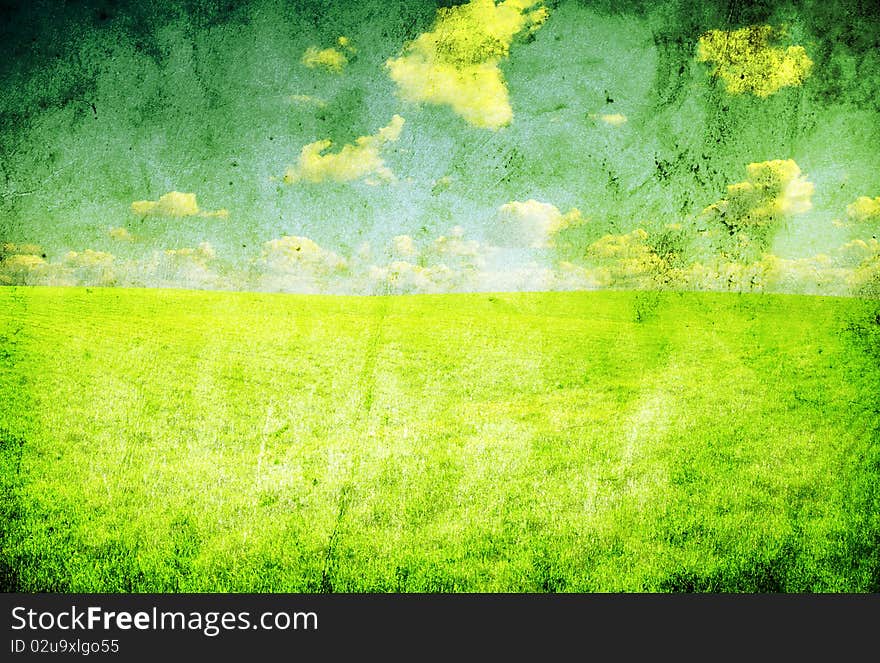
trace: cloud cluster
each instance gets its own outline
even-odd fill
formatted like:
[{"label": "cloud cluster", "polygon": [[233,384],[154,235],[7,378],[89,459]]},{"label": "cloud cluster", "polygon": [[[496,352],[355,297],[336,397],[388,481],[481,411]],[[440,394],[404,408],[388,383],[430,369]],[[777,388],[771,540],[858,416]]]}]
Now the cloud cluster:
[{"label": "cloud cluster", "polygon": [[[787,258],[765,253],[755,260],[738,260],[716,254],[684,264],[672,263],[660,249],[663,233],[650,233],[640,227],[626,233],[604,235],[588,246],[581,263],[544,260],[539,252],[501,247],[466,238],[463,228],[457,227],[421,245],[408,235],[395,236],[377,253],[364,244],[348,257],[325,248],[307,237],[285,236],[264,242],[260,255],[245,268],[233,268],[221,260],[210,243],[155,252],[138,260],[122,260],[109,253],[95,250],[69,251],[56,260],[46,260],[41,254],[17,252],[5,249],[0,260],[0,283],[11,285],[79,285],[231,289],[334,294],[377,294],[661,288],[692,290],[788,292],[831,295],[880,294],[880,242],[873,238],[852,240],[828,253],[798,258]],[[20,245],[13,250],[31,249],[40,247]]]},{"label": "cloud cluster", "polygon": [[0,285],[32,285],[37,284],[47,264],[40,245],[30,243],[20,244],[8,242],[0,244]]},{"label": "cloud cluster", "polygon": [[216,252],[209,243],[203,242],[195,248],[186,247],[153,252],[140,258],[124,260],[108,252],[90,249],[66,252],[56,259],[48,260],[37,254],[4,255],[0,262],[0,283],[8,284],[58,286],[109,286],[226,289],[249,286],[242,274],[232,278],[220,274]]},{"label": "cloud cluster", "polygon": [[880,197],[871,198],[866,196],[860,196],[851,204],[847,206],[847,215],[850,220],[857,223],[880,220]]},{"label": "cloud cluster", "polygon": [[790,159],[752,163],[747,166],[747,180],[727,186],[726,197],[702,210],[702,218],[719,222],[733,238],[734,250],[747,253],[764,250],[769,241],[771,231],[785,218],[806,212],[813,206],[811,200],[815,186],[804,176],[796,163]]},{"label": "cloud cluster", "polygon": [[225,208],[213,211],[201,210],[198,205],[195,194],[172,191],[161,196],[157,201],[147,200],[134,201],[131,205],[132,212],[140,216],[189,217],[193,216],[206,217],[217,217],[224,218],[228,217],[228,212]]},{"label": "cloud cluster", "polygon": [[665,259],[659,254],[649,238],[649,233],[640,227],[628,233],[616,234],[607,234],[591,244],[587,249],[586,256],[591,262],[599,267],[595,277],[605,287],[630,288],[644,288],[660,285],[670,268]]},{"label": "cloud cluster", "polygon": [[308,47],[301,58],[301,63],[307,67],[312,68],[322,68],[334,73],[341,73],[349,61],[346,51],[351,54],[356,51],[351,45],[348,37],[340,36],[337,41],[339,48],[332,47],[324,49],[319,49],[313,46]]},{"label": "cloud cluster", "polygon": [[362,246],[352,261],[352,290],[356,292],[366,292],[378,294],[435,293],[473,290],[483,268],[486,256],[492,249],[474,240],[465,238],[465,230],[459,226],[455,226],[446,234],[440,235],[422,245],[409,235],[393,236],[387,246],[376,255],[369,245]]},{"label": "cloud cluster", "polygon": [[697,59],[702,62],[714,62],[711,73],[722,80],[728,93],[733,94],[750,93],[763,99],[784,87],[801,86],[810,73],[813,63],[802,46],[791,46],[784,48],[771,44],[781,35],[770,25],[755,25],[732,31],[711,30],[700,37],[697,49]]},{"label": "cloud cluster", "polygon": [[[258,289],[271,291],[316,293],[329,291],[334,287],[339,287],[348,280],[348,261],[336,253],[325,249],[307,237],[286,235],[263,243],[260,257],[255,262],[255,271]],[[347,285],[340,289],[347,290]]]},{"label": "cloud cluster", "polygon": [[332,145],[331,140],[322,140],[311,143],[303,147],[296,164],[287,168],[282,181],[288,184],[303,182],[316,183],[326,181],[346,182],[366,178],[368,183],[388,182],[394,179],[394,174],[385,164],[380,154],[382,147],[399,139],[405,120],[400,115],[394,115],[389,125],[380,129],[376,134],[357,138],[354,145],[348,143],[337,153],[325,153]]},{"label": "cloud cluster", "polygon": [[0,261],[0,285],[39,285],[47,265],[46,261],[39,255],[33,254],[16,254],[3,257]]},{"label": "cloud cluster", "polygon": [[473,0],[466,4],[439,9],[433,28],[408,44],[400,57],[389,59],[386,64],[391,77],[397,85],[401,97],[409,101],[446,105],[473,126],[496,129],[510,123],[513,116],[506,83],[498,64],[507,56],[514,37],[523,31],[534,32],[546,20],[548,13],[538,0],[508,0],[496,4],[495,0]]}]

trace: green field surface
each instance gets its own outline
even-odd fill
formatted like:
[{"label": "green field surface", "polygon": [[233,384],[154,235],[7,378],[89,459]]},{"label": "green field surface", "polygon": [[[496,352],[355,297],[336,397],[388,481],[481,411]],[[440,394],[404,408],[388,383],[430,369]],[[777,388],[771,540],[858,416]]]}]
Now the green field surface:
[{"label": "green field surface", "polygon": [[336,297],[164,290],[0,287],[0,468],[2,472],[0,579],[5,592],[552,592],[557,591],[880,592],[880,319],[878,302],[851,298],[712,293],[605,292]]}]

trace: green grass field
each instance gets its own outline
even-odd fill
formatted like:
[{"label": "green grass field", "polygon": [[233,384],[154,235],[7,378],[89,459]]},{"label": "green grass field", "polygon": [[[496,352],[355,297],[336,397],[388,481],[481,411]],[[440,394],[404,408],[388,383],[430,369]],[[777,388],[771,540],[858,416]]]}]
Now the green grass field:
[{"label": "green grass field", "polygon": [[0,287],[0,467],[2,471],[0,578],[5,591],[112,592],[246,592],[880,591],[880,307],[876,301],[798,296],[630,292],[410,296],[359,298],[152,290]]}]

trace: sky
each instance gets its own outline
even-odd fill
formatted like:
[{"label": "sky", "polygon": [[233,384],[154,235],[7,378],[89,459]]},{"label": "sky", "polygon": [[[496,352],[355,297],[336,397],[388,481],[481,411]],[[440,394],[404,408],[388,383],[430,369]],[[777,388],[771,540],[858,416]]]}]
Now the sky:
[{"label": "sky", "polygon": [[880,277],[880,19],[869,3],[531,0],[266,2],[36,2],[3,4],[0,31],[0,284],[150,286],[355,294],[665,287],[843,294],[875,294]]}]

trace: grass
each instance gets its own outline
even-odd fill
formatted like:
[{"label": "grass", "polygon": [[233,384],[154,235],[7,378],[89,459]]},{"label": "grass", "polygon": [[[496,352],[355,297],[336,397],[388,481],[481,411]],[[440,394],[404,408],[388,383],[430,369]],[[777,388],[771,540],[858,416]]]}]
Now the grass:
[{"label": "grass", "polygon": [[880,592],[880,320],[877,301],[799,296],[628,292],[411,296],[360,298],[150,290],[0,287],[0,589],[22,592],[354,592],[595,591]]}]

